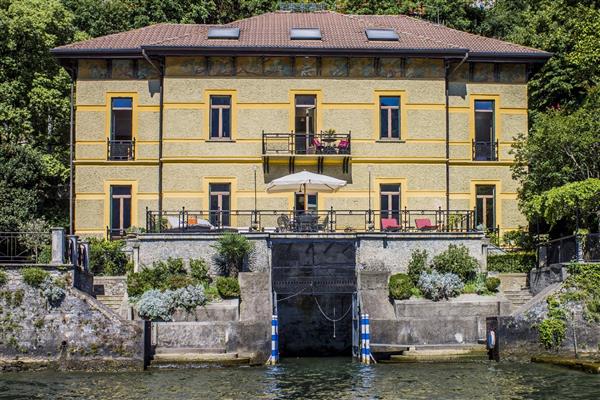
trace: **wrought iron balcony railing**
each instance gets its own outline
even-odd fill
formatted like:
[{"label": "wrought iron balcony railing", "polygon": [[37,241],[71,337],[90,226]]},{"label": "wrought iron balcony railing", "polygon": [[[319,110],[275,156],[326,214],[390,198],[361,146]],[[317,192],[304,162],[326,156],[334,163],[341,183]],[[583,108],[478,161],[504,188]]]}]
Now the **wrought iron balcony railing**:
[{"label": "wrought iron balcony railing", "polygon": [[322,211],[308,210],[190,210],[183,208],[178,211],[164,211],[160,212],[146,209],[146,231],[178,233],[182,232],[213,233],[223,231],[258,232],[349,233],[358,232],[460,232],[464,233],[476,231],[474,215],[474,210],[444,210],[440,208],[432,210],[411,210],[407,209],[395,210],[341,210],[331,209]]},{"label": "wrought iron balcony railing", "polygon": [[133,160],[135,157],[135,139],[131,140],[113,140],[107,139],[107,159],[110,160],[122,161]]},{"label": "wrought iron balcony railing", "polygon": [[351,132],[342,134],[323,132],[309,134],[289,132],[287,133],[267,133],[263,131],[262,136],[262,151],[263,155],[340,155],[350,156],[351,152]]},{"label": "wrought iron balcony railing", "polygon": [[498,141],[478,141],[472,140],[472,159],[476,161],[498,161]]}]

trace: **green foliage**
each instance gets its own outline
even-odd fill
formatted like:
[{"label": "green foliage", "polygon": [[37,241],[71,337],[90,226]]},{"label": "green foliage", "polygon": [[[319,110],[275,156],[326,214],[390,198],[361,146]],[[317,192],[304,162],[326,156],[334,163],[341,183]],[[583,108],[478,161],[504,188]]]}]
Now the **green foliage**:
[{"label": "green foliage", "polygon": [[207,263],[202,259],[190,259],[189,262],[190,270],[190,274],[192,278],[201,283],[208,283],[212,280],[209,275],[209,267]]},{"label": "green foliage", "polygon": [[536,266],[537,258],[536,254],[531,252],[511,252],[504,254],[498,254],[488,255],[487,260],[487,270],[504,273],[524,273],[529,271]]},{"label": "green foliage", "polygon": [[[553,188],[546,191],[539,195],[534,196],[528,204],[526,211],[530,216],[542,216],[546,222],[552,225],[556,224],[560,221],[566,221],[570,222],[573,228],[577,224],[576,219],[580,222],[585,222],[581,227],[590,227],[595,228],[597,225],[597,213],[600,209],[600,179],[596,178],[590,178],[583,181],[569,183],[562,186]],[[600,130],[598,138],[600,144]]]},{"label": "green foliage", "polygon": [[437,271],[433,271],[430,273],[422,273],[419,279],[418,286],[425,297],[434,301],[438,301],[442,299],[448,299],[459,295],[464,290],[464,285],[458,275],[451,273],[440,273]]},{"label": "green foliage", "polygon": [[562,300],[565,301],[567,295],[575,293],[578,297],[576,300],[583,302],[585,307],[584,312],[584,318],[591,322],[600,322],[600,264],[571,264],[569,267],[569,276],[563,285],[567,288],[568,292],[562,295]]},{"label": "green foliage", "polygon": [[493,293],[498,291],[499,287],[501,283],[500,279],[495,277],[487,277],[485,281],[485,286],[487,290],[488,291]]},{"label": "green foliage", "polygon": [[478,286],[476,282],[475,281],[466,282],[463,288],[463,293],[466,294],[477,294],[478,292]]},{"label": "green foliage", "polygon": [[546,318],[538,325],[539,337],[541,343],[548,349],[558,348],[562,343],[565,337],[566,333],[566,324],[564,320],[553,318]]},{"label": "green foliage", "polygon": [[227,276],[237,277],[243,266],[244,258],[252,252],[253,248],[253,244],[243,235],[235,233],[226,233],[221,235],[217,241],[213,246],[217,252],[217,256],[215,260],[222,270],[222,273]]},{"label": "green foliage", "polygon": [[502,236],[502,245],[511,249],[517,249],[523,251],[534,251],[536,248],[536,240],[532,234],[526,230],[520,227],[519,229],[507,231]]},{"label": "green foliage", "polygon": [[421,290],[417,287],[413,287],[411,290],[411,297],[419,298],[423,298],[424,296]]},{"label": "green foliage", "polygon": [[206,285],[204,291],[206,297],[208,302],[218,301],[222,299],[217,288],[215,285]]},{"label": "green foliage", "polygon": [[94,275],[117,276],[125,275],[128,258],[126,254],[122,250],[125,242],[119,240],[111,241],[103,239],[92,238],[89,240],[90,246],[89,263],[90,269]]},{"label": "green foliage", "polygon": [[50,245],[44,245],[41,249],[38,256],[37,261],[40,264],[50,264],[50,263],[52,259],[52,246]]},{"label": "green foliage", "polygon": [[412,281],[413,285],[416,285],[422,272],[431,272],[431,268],[428,264],[428,254],[426,250],[422,249],[415,249],[411,254],[411,258],[408,264],[408,275]]},{"label": "green foliage", "polygon": [[36,288],[41,286],[45,279],[49,278],[50,274],[46,271],[40,268],[36,267],[26,267],[21,272],[24,282],[29,285]]},{"label": "green foliage", "polygon": [[231,277],[225,277],[221,276],[216,279],[216,287],[221,297],[226,298],[239,297],[240,293],[240,289],[239,284],[237,278]]},{"label": "green foliage", "polygon": [[200,284],[204,285],[208,284],[208,275],[202,273],[203,268],[207,266],[200,260],[190,260],[190,273],[188,273],[181,258],[169,258],[165,261],[154,262],[151,267],[142,268],[139,272],[135,273],[131,270],[127,275],[127,292],[130,297],[139,297],[145,292],[154,289],[163,291],[168,290],[174,290]]},{"label": "green foliage", "polygon": [[4,286],[8,281],[8,276],[6,272],[1,270],[0,271],[0,287]]},{"label": "green foliage", "polygon": [[468,249],[463,245],[458,245],[450,244],[447,250],[435,256],[432,261],[432,267],[437,271],[441,273],[452,273],[458,275],[463,282],[473,278],[479,266],[479,265],[476,259],[470,255]]},{"label": "green foliage", "polygon": [[391,298],[397,300],[403,300],[408,299],[411,297],[414,286],[410,276],[407,274],[398,273],[391,276],[389,283],[389,293]]}]

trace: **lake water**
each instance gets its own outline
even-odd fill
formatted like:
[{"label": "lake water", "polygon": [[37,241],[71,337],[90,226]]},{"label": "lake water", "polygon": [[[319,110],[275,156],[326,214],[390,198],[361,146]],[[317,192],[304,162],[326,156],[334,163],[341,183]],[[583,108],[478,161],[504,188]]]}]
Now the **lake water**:
[{"label": "lake water", "polygon": [[390,364],[362,365],[347,358],[284,359],[280,365],[273,367],[253,367],[205,368],[174,370],[152,370],[134,373],[69,373],[48,372],[0,374],[0,399],[252,399],[453,399],[600,399],[600,376],[547,365],[525,363],[485,362],[426,364]]}]

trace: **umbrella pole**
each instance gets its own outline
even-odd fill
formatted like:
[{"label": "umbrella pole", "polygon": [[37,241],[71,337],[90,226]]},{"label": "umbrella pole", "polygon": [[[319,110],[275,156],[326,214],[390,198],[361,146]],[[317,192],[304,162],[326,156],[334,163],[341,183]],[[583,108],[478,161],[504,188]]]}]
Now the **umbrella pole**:
[{"label": "umbrella pole", "polygon": [[306,182],[304,185],[304,211],[306,212],[308,210],[308,206],[307,202],[308,198],[306,186]]}]

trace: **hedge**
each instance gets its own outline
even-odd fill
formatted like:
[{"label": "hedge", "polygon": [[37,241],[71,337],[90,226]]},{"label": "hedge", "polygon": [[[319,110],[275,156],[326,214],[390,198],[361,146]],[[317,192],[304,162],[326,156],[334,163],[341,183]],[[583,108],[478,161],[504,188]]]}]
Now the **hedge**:
[{"label": "hedge", "polygon": [[515,252],[513,253],[488,255],[487,260],[487,267],[488,271],[494,271],[504,273],[526,273],[536,266],[537,260],[536,254],[532,252]]}]

